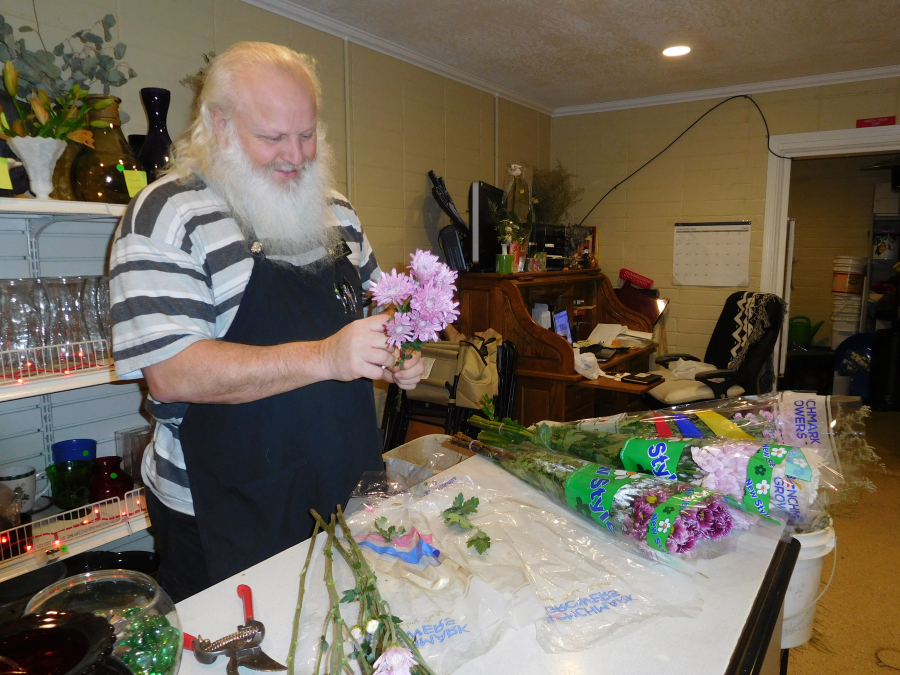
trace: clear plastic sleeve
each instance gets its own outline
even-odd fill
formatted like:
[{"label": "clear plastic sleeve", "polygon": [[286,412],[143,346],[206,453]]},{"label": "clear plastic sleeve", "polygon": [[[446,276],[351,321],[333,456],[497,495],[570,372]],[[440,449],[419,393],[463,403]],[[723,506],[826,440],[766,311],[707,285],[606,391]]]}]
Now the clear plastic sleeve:
[{"label": "clear plastic sleeve", "polygon": [[[695,617],[702,609],[700,593],[692,578],[637,556],[623,555],[622,549],[599,536],[592,524],[550,503],[527,488],[513,496],[480,486],[467,477],[427,484],[401,494],[370,497],[346,518],[352,532],[376,573],[380,592],[435,673],[450,673],[490,649],[506,631],[535,624],[538,644],[548,653],[586,649],[655,617]],[[329,604],[323,582],[324,556],[318,555],[308,573],[296,663],[300,670],[314,664],[316,649]],[[490,536],[490,547],[481,554],[467,544],[473,532],[445,522],[442,514],[459,495],[478,498],[478,509],[468,517],[474,527]],[[334,577],[339,596],[353,585],[352,575],[335,562]],[[350,627],[357,610],[353,603],[342,603],[339,609]]]},{"label": "clear plastic sleeve", "polygon": [[733,536],[746,531],[775,540],[781,536],[784,524],[772,518],[756,516],[734,498],[683,481],[633,472],[619,467],[601,464],[560,452],[521,444],[503,449],[475,441],[466,442],[460,434],[457,440],[474,451],[494,460],[503,468],[558,502],[594,521],[600,531],[628,550],[683,571],[695,572],[691,559],[717,557],[732,550]]}]

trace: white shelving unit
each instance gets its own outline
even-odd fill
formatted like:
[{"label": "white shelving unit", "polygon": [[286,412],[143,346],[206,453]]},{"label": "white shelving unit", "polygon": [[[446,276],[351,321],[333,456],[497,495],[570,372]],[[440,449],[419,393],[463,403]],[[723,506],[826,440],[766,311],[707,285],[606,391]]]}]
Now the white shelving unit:
[{"label": "white shelving unit", "polygon": [[[30,464],[42,469],[51,462],[50,447],[54,441],[76,438],[95,438],[98,442],[98,456],[115,454],[115,431],[148,424],[140,412],[144,394],[139,383],[117,381],[112,364],[75,370],[65,374],[0,381],[0,464]],[[120,205],[0,197],[0,278],[79,276],[98,276],[105,273],[109,248],[118,220],[126,209]],[[17,576],[57,558],[63,558],[144,532],[149,524],[144,505],[142,488],[129,493],[121,505],[118,500],[89,505],[64,514],[34,514],[34,522],[0,533],[0,581]],[[63,544],[66,550],[55,551]]]}]

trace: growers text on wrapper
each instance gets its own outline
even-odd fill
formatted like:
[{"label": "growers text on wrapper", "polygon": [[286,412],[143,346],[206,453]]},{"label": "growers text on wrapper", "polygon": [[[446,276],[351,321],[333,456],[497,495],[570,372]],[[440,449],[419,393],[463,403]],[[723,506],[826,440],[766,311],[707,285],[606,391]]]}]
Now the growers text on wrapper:
[{"label": "growers text on wrapper", "polygon": [[418,250],[411,256],[410,274],[399,273],[393,269],[370,287],[373,297],[378,307],[393,306],[395,310],[393,317],[384,324],[389,344],[400,349],[401,353],[398,364],[402,363],[415,351],[420,351],[423,343],[438,340],[438,333],[459,316],[458,303],[454,301],[456,272],[440,261],[437,256],[429,252]]}]

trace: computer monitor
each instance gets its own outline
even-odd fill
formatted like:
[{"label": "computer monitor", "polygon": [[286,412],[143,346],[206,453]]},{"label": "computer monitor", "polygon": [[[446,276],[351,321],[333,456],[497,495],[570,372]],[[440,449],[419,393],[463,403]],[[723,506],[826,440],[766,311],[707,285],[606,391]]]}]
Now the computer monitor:
[{"label": "computer monitor", "polygon": [[470,232],[469,240],[471,247],[471,271],[482,272],[494,272],[496,255],[502,252],[494,220],[491,214],[490,204],[493,203],[496,208],[502,206],[504,193],[501,189],[481,181],[476,181],[472,183],[469,196]]},{"label": "computer monitor", "polygon": [[569,344],[573,343],[568,312],[568,310],[564,309],[553,313],[553,317],[554,331],[559,335],[565,338]]}]

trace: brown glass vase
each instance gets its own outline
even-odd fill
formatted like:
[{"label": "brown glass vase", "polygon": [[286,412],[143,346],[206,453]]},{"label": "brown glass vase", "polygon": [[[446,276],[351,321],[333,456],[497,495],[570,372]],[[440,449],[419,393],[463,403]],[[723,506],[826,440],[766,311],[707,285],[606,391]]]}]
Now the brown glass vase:
[{"label": "brown glass vase", "polygon": [[74,161],[78,154],[84,146],[78,143],[68,142],[66,148],[62,155],[58,160],[55,166],[52,180],[53,182],[53,191],[50,195],[51,199],[72,201],[76,200],[71,180],[72,169]]},{"label": "brown glass vase", "polygon": [[101,110],[93,110],[88,113],[88,122],[105,122],[103,127],[91,125],[94,138],[94,149],[85,147],[74,160],[72,171],[72,183],[76,198],[83,201],[127,204],[130,200],[123,171],[128,170],[142,171],[143,167],[135,156],[121,129],[121,121],[119,117],[119,98],[100,95],[91,95],[86,98],[90,102],[98,99],[113,98],[114,103]]}]

